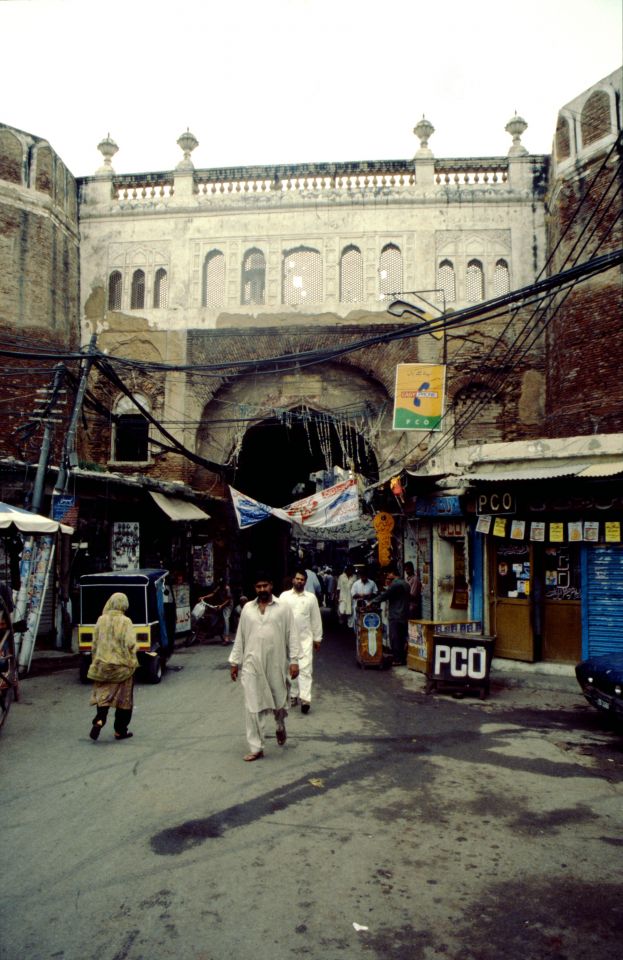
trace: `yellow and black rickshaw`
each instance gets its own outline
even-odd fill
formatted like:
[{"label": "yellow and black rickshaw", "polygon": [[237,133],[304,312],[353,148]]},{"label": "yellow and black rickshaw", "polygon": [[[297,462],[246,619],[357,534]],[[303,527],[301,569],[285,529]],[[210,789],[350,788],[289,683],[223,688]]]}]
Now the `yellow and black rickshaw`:
[{"label": "yellow and black rickshaw", "polygon": [[79,580],[80,603],[80,618],[78,632],[80,659],[80,678],[85,683],[90,663],[94,628],[105,604],[112,594],[119,592],[126,594],[129,601],[127,615],[133,622],[137,640],[137,654],[140,666],[148,682],[155,684],[160,682],[164,668],[174,649],[174,635],[165,618],[165,580],[168,576],[168,571],[163,569],[138,569],[84,575]]}]

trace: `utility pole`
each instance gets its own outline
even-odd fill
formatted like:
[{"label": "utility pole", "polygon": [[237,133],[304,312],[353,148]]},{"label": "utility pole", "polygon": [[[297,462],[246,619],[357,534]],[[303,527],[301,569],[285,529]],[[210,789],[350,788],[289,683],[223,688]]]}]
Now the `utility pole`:
[{"label": "utility pole", "polygon": [[[42,503],[51,442],[55,424],[60,422],[61,418],[56,415],[55,405],[58,397],[65,370],[63,364],[56,364],[50,398],[47,404],[35,409],[33,419],[40,419],[44,424],[44,431],[40,451],[31,504],[33,513],[40,513]],[[47,393],[46,389],[40,392]]]},{"label": "utility pole", "polygon": [[93,356],[96,344],[96,333],[91,336],[86,356],[82,363],[81,373],[70,422],[65,438],[58,476],[53,495],[59,495],[66,492],[68,486],[70,468],[79,465],[76,450],[76,442],[77,426],[87,385],[89,372],[93,362]]}]

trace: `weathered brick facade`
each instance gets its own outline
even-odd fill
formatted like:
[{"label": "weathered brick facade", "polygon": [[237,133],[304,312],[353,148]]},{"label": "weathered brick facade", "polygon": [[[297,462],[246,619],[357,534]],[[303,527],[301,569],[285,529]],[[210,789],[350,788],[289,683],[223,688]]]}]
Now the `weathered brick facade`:
[{"label": "weathered brick facade", "polygon": [[[548,245],[552,253],[550,272],[560,271],[573,264],[623,247],[623,204],[621,196],[623,145],[621,141],[620,71],[561,109],[548,203]],[[623,282],[621,268],[617,267],[558,296],[547,330],[547,358],[548,380],[546,433],[550,436],[565,436],[623,431]]]}]

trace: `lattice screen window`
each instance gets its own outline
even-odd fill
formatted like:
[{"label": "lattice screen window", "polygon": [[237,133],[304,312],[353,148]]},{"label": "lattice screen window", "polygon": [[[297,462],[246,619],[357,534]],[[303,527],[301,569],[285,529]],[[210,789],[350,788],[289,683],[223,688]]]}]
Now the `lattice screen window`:
[{"label": "lattice screen window", "polygon": [[391,298],[401,294],[403,285],[403,271],[402,254],[398,246],[394,244],[387,244],[381,252],[379,263],[379,293],[381,298]]},{"label": "lattice screen window", "polygon": [[245,255],[242,268],[241,289],[241,305],[260,304],[265,304],[265,290],[266,268],[264,253],[257,249],[250,249]]},{"label": "lattice screen window", "polygon": [[340,263],[340,302],[347,303],[360,303],[364,300],[363,267],[363,261],[362,254],[359,248],[353,245],[348,245],[342,252]]},{"label": "lattice screen window", "polygon": [[502,428],[499,423],[503,405],[495,397],[492,391],[486,384],[471,384],[456,395],[453,406],[455,443],[458,445],[486,441],[494,441],[502,438]]},{"label": "lattice screen window", "polygon": [[131,291],[131,309],[140,309],[144,308],[145,302],[145,272],[141,269],[139,269],[134,271],[132,278]]},{"label": "lattice screen window", "polygon": [[508,264],[505,259],[500,259],[496,261],[493,279],[493,296],[502,296],[510,292],[510,277]]},{"label": "lattice screen window", "polygon": [[[130,397],[123,395],[117,399],[114,409],[115,418],[113,426],[112,448],[114,461],[127,462],[145,462],[149,460],[149,422],[140,412]],[[136,393],[136,398],[143,408],[150,411],[149,401],[142,395]]]},{"label": "lattice screen window", "polygon": [[121,309],[122,296],[122,275],[120,271],[116,270],[109,275],[108,290],[108,310],[117,310],[117,311]]},{"label": "lattice screen window", "polygon": [[471,303],[476,302],[481,302],[484,298],[484,276],[482,264],[479,260],[471,260],[467,265],[466,285],[467,301]]},{"label": "lattice screen window", "polygon": [[323,298],[323,270],[322,257],[317,250],[301,246],[284,253],[282,267],[282,303],[289,305],[321,303]]},{"label": "lattice screen window", "polygon": [[453,264],[450,260],[446,259],[439,264],[438,271],[437,285],[439,292],[437,297],[438,301],[446,304],[456,301],[456,291],[455,272]]},{"label": "lattice screen window", "polygon": [[153,306],[156,308],[166,308],[168,305],[168,278],[167,271],[163,268],[159,268],[156,272],[154,282],[154,289]]},{"label": "lattice screen window", "polygon": [[225,257],[221,251],[213,250],[205,258],[203,269],[202,296],[202,306],[213,308],[223,306],[225,299]]}]

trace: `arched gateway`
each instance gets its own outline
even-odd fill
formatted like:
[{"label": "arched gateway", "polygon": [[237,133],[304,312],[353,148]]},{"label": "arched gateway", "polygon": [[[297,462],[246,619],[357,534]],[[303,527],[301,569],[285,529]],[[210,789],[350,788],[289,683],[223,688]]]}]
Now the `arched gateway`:
[{"label": "arched gateway", "polygon": [[[310,495],[323,486],[329,486],[350,474],[358,475],[368,485],[378,480],[379,467],[396,441],[396,435],[391,432],[391,415],[387,393],[379,383],[354,368],[336,364],[325,364],[322,369],[239,379],[223,387],[204,408],[197,447],[199,453],[209,459],[227,463],[230,467],[231,485],[244,494],[270,506],[280,507]],[[291,526],[285,522],[270,518],[238,534],[229,551],[235,564],[236,552],[243,579],[249,579],[255,566],[267,566],[274,572],[277,589],[293,560]],[[334,541],[320,559],[345,555],[351,535],[345,527],[342,552]],[[316,553],[312,541],[308,546],[310,554]]]}]

